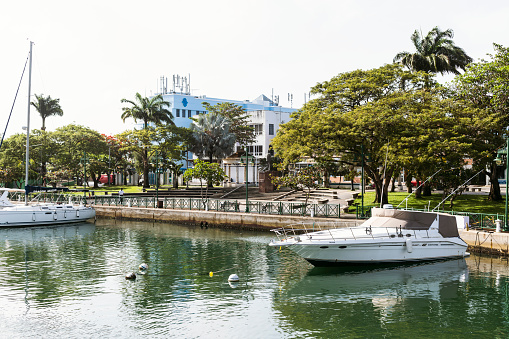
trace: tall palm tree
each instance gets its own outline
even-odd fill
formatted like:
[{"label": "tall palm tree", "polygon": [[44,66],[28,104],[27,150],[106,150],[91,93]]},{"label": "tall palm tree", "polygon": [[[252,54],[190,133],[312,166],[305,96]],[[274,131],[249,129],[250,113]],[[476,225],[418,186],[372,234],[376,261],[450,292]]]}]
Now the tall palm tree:
[{"label": "tall palm tree", "polygon": [[44,94],[39,95],[35,94],[36,100],[35,102],[31,102],[31,105],[34,106],[39,113],[42,119],[42,125],[41,130],[45,131],[46,127],[45,126],[45,121],[47,117],[56,115],[61,116],[63,115],[63,111],[59,103],[59,99],[52,99],[51,96],[44,97]]},{"label": "tall palm tree", "polygon": [[398,53],[394,58],[393,62],[399,62],[411,70],[416,71],[424,71],[430,73],[447,73],[460,74],[459,69],[465,70],[466,66],[473,60],[463,49],[455,45],[452,40],[454,33],[450,28],[442,32],[438,27],[434,27],[424,38],[418,30],[415,30],[411,37],[411,39],[416,49],[415,53],[403,52]]},{"label": "tall palm tree", "polygon": [[[146,130],[149,123],[152,122],[156,124],[159,124],[163,122],[169,124],[174,125],[173,116],[170,110],[167,109],[171,104],[163,99],[161,94],[151,97],[152,98],[143,97],[137,92],[135,96],[135,101],[125,99],[121,99],[121,103],[127,103],[131,105],[131,107],[123,107],[121,117],[124,123],[126,118],[133,118],[137,123],[137,120],[142,120],[144,125],[144,130]],[[148,147],[144,146],[143,153],[143,162],[144,183],[143,188],[149,188],[148,174],[149,170],[148,155]]]},{"label": "tall palm tree", "polygon": [[150,121],[156,124],[163,122],[170,124],[174,124],[173,120],[173,116],[170,110],[167,109],[171,104],[163,99],[161,94],[151,97],[152,98],[143,97],[137,92],[135,96],[135,101],[124,99],[121,100],[122,103],[127,103],[131,105],[131,107],[123,107],[121,117],[125,123],[125,118],[133,118],[137,123],[137,120],[142,120],[146,129]]},{"label": "tall palm tree", "polygon": [[196,117],[190,127],[190,128],[194,141],[189,149],[201,158],[208,157],[210,162],[212,163],[214,157],[220,159],[233,153],[234,147],[236,140],[235,135],[230,132],[230,121],[225,117],[221,115],[213,113],[201,114]]}]

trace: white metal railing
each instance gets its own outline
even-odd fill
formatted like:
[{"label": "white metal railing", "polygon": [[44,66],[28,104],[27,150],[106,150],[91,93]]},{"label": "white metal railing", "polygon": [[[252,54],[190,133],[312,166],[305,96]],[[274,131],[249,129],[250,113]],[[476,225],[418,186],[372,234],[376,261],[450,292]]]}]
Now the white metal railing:
[{"label": "white metal railing", "polygon": [[[296,237],[305,236],[310,241],[324,241],[331,240],[335,242],[340,241],[368,239],[393,239],[404,238],[423,239],[432,238],[427,230],[418,231],[392,227],[390,228],[385,227],[383,228],[359,227],[354,227],[340,228],[345,232],[333,232],[331,228],[323,229],[319,226],[317,231],[316,229],[311,230],[304,224],[293,224],[287,226],[272,230],[276,235],[279,241],[282,241],[286,239],[300,239]],[[346,233],[348,229],[351,233],[351,237],[342,235]],[[320,234],[309,234],[312,232],[323,232]],[[376,230],[379,232],[372,232]]]}]

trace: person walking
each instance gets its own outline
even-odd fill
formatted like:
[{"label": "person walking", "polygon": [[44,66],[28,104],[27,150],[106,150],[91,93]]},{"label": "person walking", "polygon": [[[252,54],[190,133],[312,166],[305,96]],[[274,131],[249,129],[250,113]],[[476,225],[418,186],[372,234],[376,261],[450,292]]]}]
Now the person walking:
[{"label": "person walking", "polygon": [[124,203],[123,202],[123,198],[124,192],[122,188],[120,188],[119,192],[118,192],[120,204]]}]

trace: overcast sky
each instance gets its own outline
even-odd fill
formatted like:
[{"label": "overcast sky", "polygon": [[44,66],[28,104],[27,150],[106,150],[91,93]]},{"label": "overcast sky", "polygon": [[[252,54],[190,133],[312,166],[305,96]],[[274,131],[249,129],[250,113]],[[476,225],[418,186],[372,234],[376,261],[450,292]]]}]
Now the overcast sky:
[{"label": "overcast sky", "polygon": [[[416,28],[425,34],[434,27],[455,30],[454,42],[477,61],[493,51],[493,41],[509,47],[509,1],[434,0],[423,2],[394,0],[390,1],[334,0],[223,0],[148,1],[114,0],[88,1],[20,0],[3,3],[0,15],[0,44],[2,48],[0,67],[0,134],[4,129],[29,49],[29,40],[34,41],[33,54],[32,92],[59,98],[64,113],[63,117],[49,117],[46,122],[48,131],[73,122],[107,134],[119,133],[132,126],[121,121],[121,98],[133,99],[136,92],[149,96],[158,90],[159,77],[167,75],[169,82],[173,74],[190,75],[192,94],[226,99],[251,100],[263,93],[270,98],[273,90],[283,106],[289,106],[288,93],[293,93],[293,107],[301,107],[311,87],[340,73],[354,70],[375,68],[391,62],[396,53],[403,51],[415,51],[409,38]],[[27,96],[27,81],[25,76],[6,135],[18,134],[26,124]],[[31,128],[41,128],[41,118],[32,108]]]}]

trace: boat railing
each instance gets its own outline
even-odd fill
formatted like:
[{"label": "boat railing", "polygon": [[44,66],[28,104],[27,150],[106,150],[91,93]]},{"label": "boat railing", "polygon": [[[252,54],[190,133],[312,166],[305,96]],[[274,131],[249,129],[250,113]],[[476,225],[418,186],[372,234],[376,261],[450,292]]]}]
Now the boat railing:
[{"label": "boat railing", "polygon": [[[332,228],[320,228],[312,230],[304,224],[294,224],[272,230],[276,235],[279,241],[292,238],[301,239],[296,237],[305,236],[310,241],[331,241],[335,242],[340,241],[368,239],[376,240],[387,239],[399,239],[403,238],[408,239],[424,239],[436,237],[436,233],[431,235],[429,230],[414,230],[404,229],[400,227],[379,227],[373,228],[369,226],[367,227],[350,227],[342,228],[343,232],[334,232]],[[321,231],[323,232],[311,234],[311,232],[316,232]],[[351,236],[344,236],[347,234],[351,234]]]},{"label": "boat railing", "polygon": [[275,233],[279,240],[286,239],[303,235],[309,235],[310,232],[327,231],[332,235],[330,232],[331,229],[338,228],[338,224],[334,222],[332,223],[321,224],[311,223],[304,223],[292,224],[275,229],[270,230]]}]

